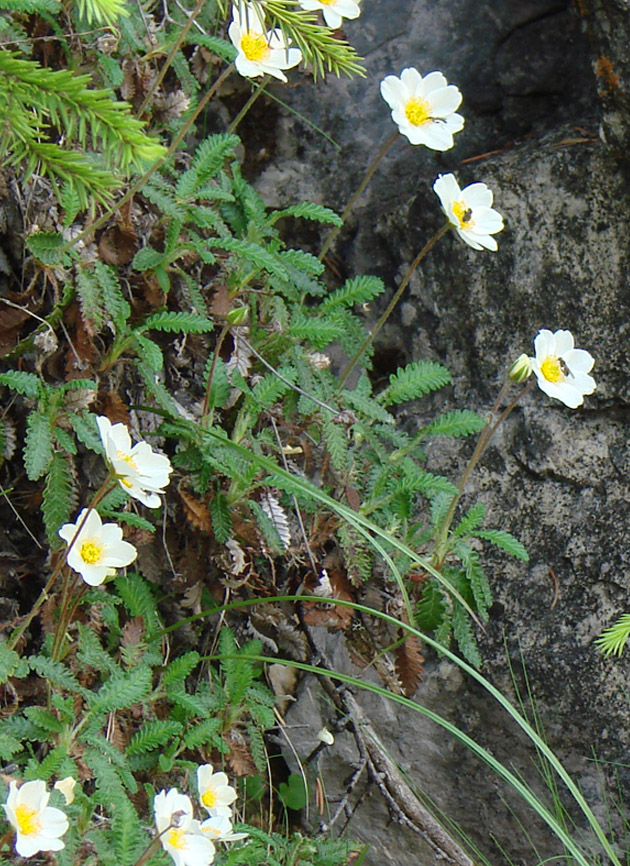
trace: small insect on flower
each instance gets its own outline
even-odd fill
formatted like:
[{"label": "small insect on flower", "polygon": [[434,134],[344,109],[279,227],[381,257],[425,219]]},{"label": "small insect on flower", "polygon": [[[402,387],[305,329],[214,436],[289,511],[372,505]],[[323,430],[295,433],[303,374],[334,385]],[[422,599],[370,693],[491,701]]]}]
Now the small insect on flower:
[{"label": "small insect on flower", "polygon": [[596,388],[596,382],[589,374],[594,364],[594,359],[587,351],[574,348],[574,338],[568,330],[551,331],[542,328],[534,340],[535,357],[531,358],[531,365],[539,387],[549,396],[559,400],[570,408],[576,408],[582,404],[584,396],[593,393]]},{"label": "small insect on flower", "polygon": [[154,797],[154,811],[156,824],[163,849],[173,858],[176,866],[210,866],[214,859],[215,849],[212,841],[201,833],[198,822],[193,818],[193,806],[189,797],[172,788],[167,793],[164,789]]},{"label": "small insect on flower", "polygon": [[300,6],[307,11],[321,11],[327,26],[334,30],[339,29],[342,25],[342,19],[355,19],[359,17],[361,10],[359,4],[359,0],[299,0]]},{"label": "small insect on flower", "polygon": [[48,806],[50,795],[43,780],[28,781],[18,788],[16,781],[12,780],[9,786],[9,793],[7,801],[3,806],[8,820],[17,832],[15,847],[16,851],[20,856],[28,858],[42,851],[59,851],[65,847],[61,838],[67,830],[69,825],[65,813],[60,809]]},{"label": "small insect on flower", "polygon": [[392,118],[401,132],[414,145],[421,144],[436,151],[446,151],[454,146],[453,135],[464,127],[464,118],[455,112],[462,100],[462,96],[456,85],[448,85],[445,76],[437,70],[422,77],[415,68],[405,68],[399,78],[393,75],[387,76],[381,83],[380,88],[383,99],[390,105]]},{"label": "small insect on flower", "polygon": [[445,174],[438,177],[433,186],[434,191],[439,197],[444,213],[460,238],[473,248],[478,250],[485,249],[496,251],[498,247],[495,239],[490,236],[504,229],[502,215],[491,207],[493,200],[493,192],[483,183],[475,183],[461,189],[453,174]]},{"label": "small insect on flower", "polygon": [[212,817],[223,815],[231,818],[232,811],[230,807],[237,797],[235,789],[228,785],[228,776],[222,772],[214,772],[211,764],[199,765],[197,772],[197,779],[200,799],[201,803]]},{"label": "small insect on flower", "polygon": [[106,416],[97,416],[96,419],[105,452],[105,457],[112,473],[122,487],[128,494],[148,507],[155,508],[162,504],[159,495],[168,484],[172,467],[169,459],[165,456],[154,452],[147,442],[139,442],[132,446],[130,435],[126,425],[122,423],[112,424]]},{"label": "small insect on flower", "polygon": [[75,524],[70,523],[63,525],[59,530],[60,537],[69,544],[74,540],[67,558],[68,565],[80,574],[84,581],[91,586],[98,586],[108,577],[114,574],[117,568],[125,567],[136,559],[137,551],[135,547],[122,539],[122,529],[115,523],[102,524],[100,516],[95,509],[82,509]]},{"label": "small insect on flower", "polygon": [[264,20],[260,8],[256,5],[240,2],[233,6],[233,19],[228,29],[228,36],[238,51],[235,61],[236,70],[243,76],[252,78],[268,74],[286,83],[287,79],[282,70],[290,69],[301,62],[302,54],[299,48],[291,48],[281,29],[266,31]]},{"label": "small insect on flower", "polygon": [[249,834],[242,832],[233,833],[231,818],[227,815],[216,815],[208,818],[200,824],[200,830],[208,838],[212,841],[231,842],[247,838]]}]

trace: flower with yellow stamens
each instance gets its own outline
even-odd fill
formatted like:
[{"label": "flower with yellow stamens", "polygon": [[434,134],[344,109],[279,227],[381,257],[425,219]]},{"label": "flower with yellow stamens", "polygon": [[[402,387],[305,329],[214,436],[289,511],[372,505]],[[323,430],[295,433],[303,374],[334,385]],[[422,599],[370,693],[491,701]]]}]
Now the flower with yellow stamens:
[{"label": "flower with yellow stamens", "polygon": [[122,423],[112,424],[106,416],[97,416],[96,420],[105,452],[105,456],[112,472],[123,489],[131,496],[152,509],[161,506],[161,501],[158,495],[168,484],[172,467],[169,459],[165,456],[154,452],[147,442],[139,442],[132,446],[128,428]]},{"label": "flower with yellow stamens", "polygon": [[355,19],[359,17],[361,11],[359,4],[359,0],[299,0],[300,5],[304,10],[311,11],[321,11],[327,26],[334,30],[341,27],[343,19]]},{"label": "flower with yellow stamens", "polygon": [[59,530],[60,537],[69,544],[74,541],[67,557],[67,564],[80,574],[84,581],[91,586],[98,586],[108,577],[114,574],[117,568],[125,567],[137,558],[137,549],[131,544],[122,540],[122,529],[115,523],[102,524],[100,516],[94,509],[82,509],[75,524],[70,523],[63,525]]},{"label": "flower with yellow stamens", "polygon": [[383,99],[390,105],[392,118],[401,132],[414,145],[421,144],[433,150],[444,151],[454,147],[453,134],[458,132],[464,127],[464,118],[455,112],[462,100],[462,96],[456,85],[448,85],[443,73],[436,71],[432,72],[423,77],[415,68],[405,68],[399,78],[393,75],[387,76],[381,83],[380,88]]},{"label": "flower with yellow stamens", "polygon": [[242,1],[233,6],[233,19],[228,29],[228,36],[238,51],[235,61],[236,69],[242,76],[252,78],[268,74],[286,83],[287,79],[282,70],[290,69],[301,62],[302,54],[299,48],[291,48],[281,29],[267,31],[260,8],[257,4],[244,3]]},{"label": "flower with yellow stamens", "polygon": [[497,251],[497,241],[491,236],[504,228],[503,219],[500,213],[492,208],[493,196],[492,191],[483,183],[475,183],[461,189],[453,174],[445,174],[438,177],[433,186],[434,191],[439,197],[444,213],[460,238],[473,248],[478,250],[485,249]]},{"label": "flower with yellow stamens", "polygon": [[17,853],[22,857],[28,858],[42,851],[59,851],[65,847],[60,837],[67,831],[69,824],[66,816],[62,810],[48,806],[50,795],[43,780],[33,780],[25,783],[18,788],[16,781],[12,780],[9,786],[9,793],[7,801],[3,806],[8,820],[17,832],[15,847]]},{"label": "flower with yellow stamens", "polygon": [[156,826],[160,835],[160,841],[164,849],[173,859],[176,866],[210,866],[214,859],[215,849],[212,841],[200,832],[198,823],[193,817],[193,806],[189,797],[172,788],[168,792],[163,790],[154,797],[154,810]]},{"label": "flower with yellow stamens", "polygon": [[225,815],[230,818],[232,811],[230,807],[237,797],[235,789],[228,785],[228,776],[222,772],[214,773],[212,764],[205,764],[198,767],[197,777],[200,800],[202,804],[211,816]]},{"label": "flower with yellow stamens", "polygon": [[583,397],[594,392],[596,388],[596,382],[589,374],[594,364],[594,359],[587,351],[574,348],[574,338],[568,330],[551,331],[543,328],[534,339],[535,357],[530,359],[533,371],[537,378],[538,386],[549,396],[559,400],[570,408],[576,408],[583,403]]}]

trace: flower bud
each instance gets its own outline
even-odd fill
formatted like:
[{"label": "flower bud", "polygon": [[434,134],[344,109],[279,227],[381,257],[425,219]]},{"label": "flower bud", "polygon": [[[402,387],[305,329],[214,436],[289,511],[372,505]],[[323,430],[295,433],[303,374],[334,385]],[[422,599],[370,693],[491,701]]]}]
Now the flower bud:
[{"label": "flower bud", "polygon": [[524,353],[512,364],[508,371],[508,378],[512,381],[518,383],[523,383],[529,378],[532,372],[532,363],[530,357]]},{"label": "flower bud", "polygon": [[249,312],[248,307],[244,306],[232,308],[227,314],[226,320],[229,325],[234,326],[242,325],[247,319]]}]

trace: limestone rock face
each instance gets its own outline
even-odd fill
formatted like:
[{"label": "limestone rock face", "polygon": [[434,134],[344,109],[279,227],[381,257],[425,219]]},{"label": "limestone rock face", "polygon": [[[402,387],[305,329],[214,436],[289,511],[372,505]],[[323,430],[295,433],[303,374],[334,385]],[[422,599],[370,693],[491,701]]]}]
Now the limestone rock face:
[{"label": "limestone rock face", "polygon": [[[485,673],[506,693],[513,695],[512,676],[522,688],[524,669],[549,741],[583,787],[602,820],[611,807],[600,787],[602,774],[591,756],[615,763],[622,791],[628,794],[629,715],[624,686],[627,660],[604,660],[592,640],[622,612],[629,610],[628,495],[630,462],[629,417],[630,247],[627,149],[630,129],[630,7],[625,0],[600,0],[503,2],[365,0],[361,18],[345,27],[348,38],[367,59],[368,78],[313,85],[303,82],[281,92],[291,107],[334,139],[338,149],[293,114],[279,118],[278,151],[259,179],[259,188],[270,205],[312,199],[341,210],[375,154],[394,130],[377,85],[384,76],[414,65],[424,74],[438,68],[463,92],[466,124],[453,150],[440,155],[398,140],[387,154],[333,250],[341,273],[376,273],[387,282],[390,297],[413,257],[444,221],[431,185],[439,172],[454,171],[462,185],[482,180],[494,191],[495,206],[506,218],[497,253],[473,251],[451,233],[438,243],[413,278],[406,297],[380,336],[378,358],[386,375],[394,365],[422,358],[436,359],[450,368],[454,383],[441,408],[490,409],[510,362],[523,352],[533,352],[532,340],[540,328],[567,328],[594,357],[598,390],[575,412],[533,388],[505,423],[468,485],[464,506],[480,499],[488,505],[487,526],[511,530],[531,552],[528,565],[488,551],[483,554],[496,599],[482,643]],[[431,796],[495,864],[506,861],[491,839],[496,838],[514,862],[529,865],[562,853],[556,840],[497,779],[439,729],[414,714],[358,694],[380,736],[416,786]],[[445,660],[432,662],[415,699],[448,717],[504,761],[513,763],[539,794],[544,788],[533,765],[533,750],[486,693]],[[434,862],[431,850],[408,830],[387,823],[387,809],[374,790],[353,814],[347,833],[373,843],[367,862],[415,866]],[[342,734],[321,767],[333,793],[341,795],[344,779],[359,758]],[[457,478],[473,443],[437,443],[430,447],[429,469]],[[311,726],[329,721],[317,684],[308,679],[288,721]],[[430,418],[436,405],[411,407],[403,421],[411,429]],[[518,820],[528,829],[537,852],[518,829]]]}]

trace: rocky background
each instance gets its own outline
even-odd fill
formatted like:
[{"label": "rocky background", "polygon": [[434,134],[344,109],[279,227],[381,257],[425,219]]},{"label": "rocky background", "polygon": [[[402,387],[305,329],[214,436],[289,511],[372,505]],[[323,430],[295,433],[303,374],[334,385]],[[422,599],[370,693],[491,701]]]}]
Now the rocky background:
[{"label": "rocky background", "polygon": [[[414,65],[424,74],[438,68],[461,89],[466,126],[452,151],[438,155],[399,139],[386,156],[333,250],[332,263],[340,274],[375,273],[384,278],[391,294],[417,252],[444,221],[431,185],[439,172],[454,171],[462,185],[481,180],[491,187],[506,224],[496,253],[473,251],[450,234],[430,253],[412,281],[409,292],[378,339],[377,368],[385,376],[397,365],[425,357],[448,365],[455,381],[441,408],[467,407],[482,412],[491,406],[508,364],[523,351],[532,352],[532,339],[541,327],[571,329],[578,345],[593,353],[598,390],[575,412],[533,390],[505,423],[469,484],[469,504],[479,498],[488,504],[487,526],[507,529],[521,539],[531,554],[530,564],[516,563],[498,554],[485,559],[496,599],[485,634],[480,635],[486,676],[514,697],[513,679],[523,689],[525,672],[548,741],[579,781],[601,819],[619,825],[613,802],[630,794],[627,656],[606,661],[592,644],[600,631],[630,607],[628,563],[629,380],[628,333],[630,253],[628,169],[630,66],[630,4],[625,0],[525,0],[521,2],[453,0],[364,0],[362,18],[346,24],[346,36],[366,58],[367,78],[311,84],[304,78],[274,91],[296,114],[265,104],[253,116],[269,134],[248,158],[259,173],[258,187],[271,206],[312,199],[341,210],[393,126],[377,85],[384,76]],[[529,866],[563,853],[557,841],[501,783],[441,730],[414,713],[363,693],[356,695],[390,754],[405,771],[409,784],[433,799],[493,864],[508,862]],[[432,658],[415,700],[445,715],[523,775],[540,795],[544,790],[532,749],[491,698],[447,661]],[[417,866],[435,862],[434,852],[417,835],[393,822],[378,790],[370,790],[353,814],[346,832],[373,845],[365,862]],[[307,679],[289,719],[298,753],[312,750],[315,726],[333,715],[318,684]],[[335,747],[320,760],[332,804],[359,760],[349,735],[339,733]],[[473,448],[471,443],[433,446],[428,467],[455,477]],[[410,430],[435,412],[435,404],[423,404],[406,413]],[[330,636],[320,635],[337,664],[358,673]],[[318,238],[305,234],[299,239],[318,248]],[[325,132],[336,144],[329,143],[309,122]]]}]

